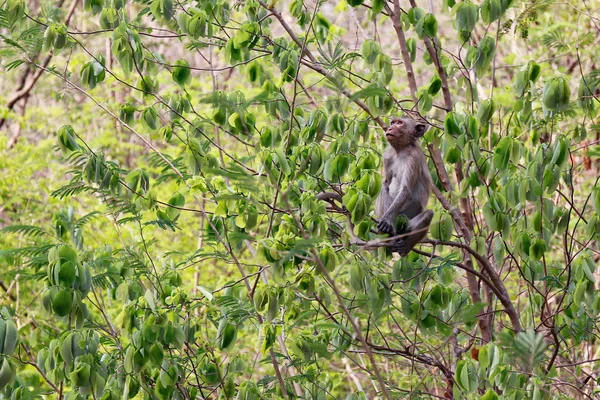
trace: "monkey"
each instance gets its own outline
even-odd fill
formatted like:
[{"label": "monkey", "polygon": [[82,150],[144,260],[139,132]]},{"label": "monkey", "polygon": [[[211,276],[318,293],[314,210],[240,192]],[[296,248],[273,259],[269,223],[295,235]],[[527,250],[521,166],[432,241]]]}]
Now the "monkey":
[{"label": "monkey", "polygon": [[[394,118],[385,133],[389,145],[384,154],[384,182],[376,203],[376,215],[379,221],[377,227],[380,232],[393,236],[404,233],[407,235],[394,242],[390,248],[393,252],[397,252],[402,256],[407,255],[427,234],[434,212],[426,209],[432,185],[432,179],[427,166],[425,154],[417,142],[425,133],[427,127],[424,123],[404,117]],[[396,218],[403,213],[408,218],[408,226],[406,231],[396,232]]]}]

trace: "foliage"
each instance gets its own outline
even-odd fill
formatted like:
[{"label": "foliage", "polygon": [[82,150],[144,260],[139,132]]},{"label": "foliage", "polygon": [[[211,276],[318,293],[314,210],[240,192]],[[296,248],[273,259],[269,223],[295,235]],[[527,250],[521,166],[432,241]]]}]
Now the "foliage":
[{"label": "foliage", "polygon": [[[503,399],[594,398],[599,390],[595,369],[600,299],[596,284],[600,228],[598,35],[597,0],[563,4],[552,1],[470,0],[419,6],[413,1],[304,1],[40,0],[6,0],[0,9],[2,113],[0,208],[0,298],[0,397],[14,399],[60,398],[69,399],[307,398],[313,399],[414,398]],[[435,212],[428,239],[403,259],[392,256],[377,231],[373,205],[382,186],[381,159],[389,117],[405,113],[429,122],[423,145],[435,186],[430,206]]]}]

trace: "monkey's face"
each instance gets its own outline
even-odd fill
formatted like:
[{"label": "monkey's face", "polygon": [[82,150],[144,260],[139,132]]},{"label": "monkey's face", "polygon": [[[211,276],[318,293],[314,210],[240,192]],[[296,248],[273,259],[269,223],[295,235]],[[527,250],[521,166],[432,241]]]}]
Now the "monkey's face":
[{"label": "monkey's face", "polygon": [[408,118],[394,118],[391,122],[391,124],[385,133],[387,139],[391,146],[397,149],[400,149],[416,142],[416,139],[422,137],[426,130],[426,126],[424,123],[418,122]]}]

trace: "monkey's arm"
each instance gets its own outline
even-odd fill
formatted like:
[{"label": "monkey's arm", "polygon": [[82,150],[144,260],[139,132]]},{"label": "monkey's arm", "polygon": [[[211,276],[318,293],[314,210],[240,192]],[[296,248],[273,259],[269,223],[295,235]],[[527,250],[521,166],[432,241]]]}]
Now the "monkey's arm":
[{"label": "monkey's arm", "polygon": [[390,206],[381,219],[387,219],[392,218],[392,219],[399,215],[401,211],[405,208],[406,204],[410,198],[407,187],[404,183]]},{"label": "monkey's arm", "polygon": [[384,213],[381,217],[379,222],[377,226],[380,231],[388,234],[392,235],[396,233],[395,224],[395,219],[405,207],[409,197],[408,194],[407,186],[403,183],[395,198],[393,199],[392,203]]}]

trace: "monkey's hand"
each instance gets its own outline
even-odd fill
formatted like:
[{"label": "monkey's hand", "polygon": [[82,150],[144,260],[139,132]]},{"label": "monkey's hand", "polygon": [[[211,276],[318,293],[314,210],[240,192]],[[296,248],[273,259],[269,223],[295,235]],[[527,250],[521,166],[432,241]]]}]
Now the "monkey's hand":
[{"label": "monkey's hand", "polygon": [[393,242],[389,248],[391,252],[399,253],[402,256],[406,255],[407,251],[407,244],[406,240],[402,239],[398,239]]},{"label": "monkey's hand", "polygon": [[384,217],[378,222],[377,227],[380,232],[390,235],[394,235],[396,232],[394,225],[392,220],[388,220],[390,219]]}]

